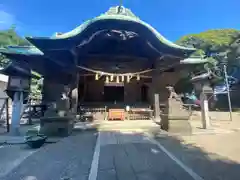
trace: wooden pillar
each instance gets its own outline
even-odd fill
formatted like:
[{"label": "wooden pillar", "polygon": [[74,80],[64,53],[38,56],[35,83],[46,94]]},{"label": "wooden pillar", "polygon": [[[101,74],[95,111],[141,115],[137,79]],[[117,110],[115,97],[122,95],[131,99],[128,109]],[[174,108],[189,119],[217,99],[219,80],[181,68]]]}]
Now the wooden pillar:
[{"label": "wooden pillar", "polygon": [[78,95],[78,90],[79,80],[79,76],[77,75],[75,79],[74,79],[72,84],[71,87],[72,85],[70,92],[71,90],[70,94],[71,108],[71,112],[75,115],[77,114],[78,104],[78,98],[79,100]]}]

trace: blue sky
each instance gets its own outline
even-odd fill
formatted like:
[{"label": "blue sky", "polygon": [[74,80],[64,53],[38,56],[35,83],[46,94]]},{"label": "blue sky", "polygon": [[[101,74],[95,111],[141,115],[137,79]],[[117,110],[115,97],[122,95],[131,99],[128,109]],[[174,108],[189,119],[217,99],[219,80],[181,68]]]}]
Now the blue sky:
[{"label": "blue sky", "polygon": [[[240,29],[240,0],[123,0],[123,5],[131,10],[143,20],[150,24],[168,39],[174,41],[183,35],[191,33],[198,33],[209,29],[230,28]],[[14,24],[16,25],[18,33],[23,36],[50,36],[56,32],[67,32],[75,28],[86,20],[94,17],[108,10],[110,6],[114,6],[119,4],[119,0],[0,0],[0,29],[4,29]]]}]

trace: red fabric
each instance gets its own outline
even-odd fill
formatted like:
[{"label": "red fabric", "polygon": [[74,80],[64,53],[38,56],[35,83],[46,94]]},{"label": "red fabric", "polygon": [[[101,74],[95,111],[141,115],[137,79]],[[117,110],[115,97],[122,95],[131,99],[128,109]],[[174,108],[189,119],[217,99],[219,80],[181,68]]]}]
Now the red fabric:
[{"label": "red fabric", "polygon": [[198,105],[200,105],[200,100],[195,100],[195,102],[194,103]]}]

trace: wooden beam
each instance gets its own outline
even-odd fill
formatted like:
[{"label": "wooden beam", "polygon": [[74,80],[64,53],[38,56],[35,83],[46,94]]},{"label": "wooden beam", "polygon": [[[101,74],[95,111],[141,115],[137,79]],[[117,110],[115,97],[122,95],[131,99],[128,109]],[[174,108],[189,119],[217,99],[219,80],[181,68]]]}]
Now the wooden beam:
[{"label": "wooden beam", "polygon": [[79,56],[80,59],[94,59],[92,60],[96,59],[94,60],[104,59],[106,61],[111,61],[119,59],[120,60],[134,60],[149,61],[151,62],[153,59],[151,59],[143,57],[131,56],[121,55],[117,55],[101,54],[97,55],[91,54],[89,55],[83,56]]}]

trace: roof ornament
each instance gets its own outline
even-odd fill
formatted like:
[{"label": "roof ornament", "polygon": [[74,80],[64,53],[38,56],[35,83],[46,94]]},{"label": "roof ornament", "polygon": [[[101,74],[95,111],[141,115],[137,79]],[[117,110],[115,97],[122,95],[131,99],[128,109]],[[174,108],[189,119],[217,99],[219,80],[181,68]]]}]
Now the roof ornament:
[{"label": "roof ornament", "polygon": [[117,14],[121,14],[123,10],[123,0],[120,0],[119,6],[117,6]]}]

